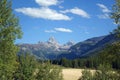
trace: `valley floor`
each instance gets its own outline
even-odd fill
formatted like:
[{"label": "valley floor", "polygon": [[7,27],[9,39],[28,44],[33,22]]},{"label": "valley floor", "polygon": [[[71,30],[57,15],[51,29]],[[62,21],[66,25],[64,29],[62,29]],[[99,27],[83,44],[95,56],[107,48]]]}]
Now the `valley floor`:
[{"label": "valley floor", "polygon": [[[63,76],[64,80],[78,80],[82,75],[82,71],[85,69],[74,69],[70,68],[72,69],[62,69]],[[93,72],[96,70],[89,70]]]}]

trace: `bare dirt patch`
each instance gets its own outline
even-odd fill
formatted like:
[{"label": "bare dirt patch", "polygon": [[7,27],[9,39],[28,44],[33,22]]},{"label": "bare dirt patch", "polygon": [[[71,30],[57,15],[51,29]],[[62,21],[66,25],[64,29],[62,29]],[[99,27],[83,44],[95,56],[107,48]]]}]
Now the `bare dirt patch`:
[{"label": "bare dirt patch", "polygon": [[[82,71],[85,69],[62,69],[63,76],[64,80],[78,80],[82,75]],[[96,70],[89,70],[93,72]]]}]

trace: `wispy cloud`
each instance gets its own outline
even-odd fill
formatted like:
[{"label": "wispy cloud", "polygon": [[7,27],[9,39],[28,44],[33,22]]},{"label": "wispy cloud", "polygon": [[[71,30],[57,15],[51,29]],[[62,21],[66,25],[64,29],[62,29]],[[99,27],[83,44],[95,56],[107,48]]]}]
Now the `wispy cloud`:
[{"label": "wispy cloud", "polygon": [[46,7],[41,7],[43,8],[21,8],[15,9],[15,11],[20,12],[31,17],[37,18],[41,18],[51,20],[71,20],[71,18],[66,15],[59,13],[56,11]]},{"label": "wispy cloud", "polygon": [[58,4],[58,0],[35,0],[35,2],[39,4],[41,6],[46,6],[57,5]]},{"label": "wispy cloud", "polygon": [[63,13],[70,13],[78,15],[85,18],[90,18],[90,16],[87,12],[82,9],[76,7],[72,9],[68,9],[64,11],[60,11]]},{"label": "wispy cloud", "polygon": [[98,3],[97,5],[101,10],[103,13],[104,14],[97,15],[99,19],[109,19],[109,14],[111,11],[107,8],[108,7],[103,4]]},{"label": "wispy cloud", "polygon": [[107,13],[111,12],[105,5],[98,3],[97,6],[99,6],[101,9],[103,13]]},{"label": "wispy cloud", "polygon": [[103,19],[108,19],[109,18],[109,14],[105,14],[107,13],[99,15],[98,16],[97,14],[98,18]]},{"label": "wispy cloud", "polygon": [[70,29],[66,28],[59,27],[61,28],[55,28],[51,30],[45,30],[46,33],[53,33],[62,32],[70,33],[74,32]]},{"label": "wispy cloud", "polygon": [[45,30],[46,33],[56,33],[56,31],[54,30]]},{"label": "wispy cloud", "polygon": [[54,28],[54,30],[61,32],[67,32],[69,33],[74,32],[70,29],[64,28]]}]

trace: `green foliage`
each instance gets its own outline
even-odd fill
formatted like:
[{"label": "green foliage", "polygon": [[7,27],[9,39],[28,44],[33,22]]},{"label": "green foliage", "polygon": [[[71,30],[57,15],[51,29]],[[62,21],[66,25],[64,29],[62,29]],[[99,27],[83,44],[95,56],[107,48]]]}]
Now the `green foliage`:
[{"label": "green foliage", "polygon": [[65,58],[62,58],[60,62],[61,65],[65,67],[71,67],[72,65],[71,61]]},{"label": "green foliage", "polygon": [[[56,67],[56,68],[51,66],[50,64],[43,66],[37,67],[40,65],[34,57],[28,54],[22,54],[17,57],[17,55],[19,48],[14,44],[15,40],[21,38],[22,33],[20,28],[19,25],[18,19],[12,12],[12,0],[0,0],[0,80],[44,80],[42,79],[51,80],[62,80],[62,78],[61,74],[60,69]],[[47,76],[48,74],[49,76],[49,77]],[[43,77],[40,76],[42,75]],[[37,71],[38,69],[38,73]],[[42,72],[43,71],[45,72]],[[48,72],[49,71],[51,72]],[[48,78],[45,78],[46,77]]]},{"label": "green foliage", "polygon": [[14,75],[14,79],[17,80],[62,80],[62,78],[61,69],[59,67],[51,65],[48,61],[47,63],[45,62],[38,63],[38,62],[35,58],[35,57],[29,54],[23,54],[19,56],[18,59],[19,66],[17,70]]},{"label": "green foliage", "polygon": [[116,4],[114,5],[113,6],[113,10],[111,14],[111,18],[113,18],[114,19],[116,24],[120,24],[120,0],[116,0]]},{"label": "green foliage", "polygon": [[65,67],[80,68],[91,68],[95,69],[101,64],[106,64],[106,63],[111,65],[112,67],[113,68],[119,70],[120,70],[120,42],[114,42],[116,43],[111,43],[113,44],[106,46],[103,50],[96,52],[98,53],[94,56],[93,56],[86,58],[81,58],[73,60],[69,60],[65,58],[61,58],[63,59],[56,61],[58,60],[56,60],[51,63],[56,64],[57,64],[61,65]]},{"label": "green foliage", "polygon": [[22,35],[21,29],[20,29],[17,17],[12,13],[12,4],[11,0],[0,0],[0,80],[9,80],[7,79],[11,80],[13,76],[12,76],[15,71],[17,67],[16,66],[18,65],[16,61],[16,53],[18,52],[18,48],[14,43],[14,42],[17,38],[21,38],[21,33]]},{"label": "green foliage", "polygon": [[115,43],[107,47],[102,51],[100,52],[98,58],[102,60],[99,60],[100,64],[104,64],[107,63],[113,66],[112,67],[112,68],[119,69],[120,69],[120,65],[119,67],[120,63],[120,60],[119,62],[120,58],[120,46],[119,45],[120,43],[118,42]]},{"label": "green foliage", "polygon": [[92,76],[92,72],[84,70],[82,73],[82,78],[81,76],[79,80],[119,80],[120,79],[120,75],[117,71],[113,70],[112,69],[110,65],[108,64],[103,64],[105,65],[101,65],[97,68],[99,69],[94,73],[93,74]]},{"label": "green foliage", "polygon": [[86,70],[82,71],[82,77],[78,79],[81,80],[93,80],[92,75],[92,74],[89,70]]},{"label": "green foliage", "polygon": [[48,63],[44,63],[39,66],[36,78],[38,80],[63,80],[61,70],[59,67],[51,65],[48,61]]},{"label": "green foliage", "polygon": [[111,18],[115,20],[115,22],[118,26],[117,29],[116,29],[112,32],[117,35],[118,38],[120,38],[120,0],[116,0],[116,4],[114,5],[113,6],[113,10],[111,14]]},{"label": "green foliage", "polygon": [[34,74],[37,68],[37,64],[38,64],[34,56],[31,55],[27,53],[28,54],[23,54],[19,55],[18,60],[19,66],[15,74],[15,79],[20,80],[34,80],[35,78],[35,74]]}]

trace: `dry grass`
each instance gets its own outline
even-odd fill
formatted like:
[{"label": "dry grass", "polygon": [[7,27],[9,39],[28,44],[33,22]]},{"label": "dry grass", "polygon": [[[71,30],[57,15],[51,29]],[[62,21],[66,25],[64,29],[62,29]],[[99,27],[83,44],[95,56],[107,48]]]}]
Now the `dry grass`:
[{"label": "dry grass", "polygon": [[[64,80],[78,80],[82,75],[82,71],[85,69],[62,69],[63,76]],[[91,70],[89,71],[94,72],[96,70]]]}]

